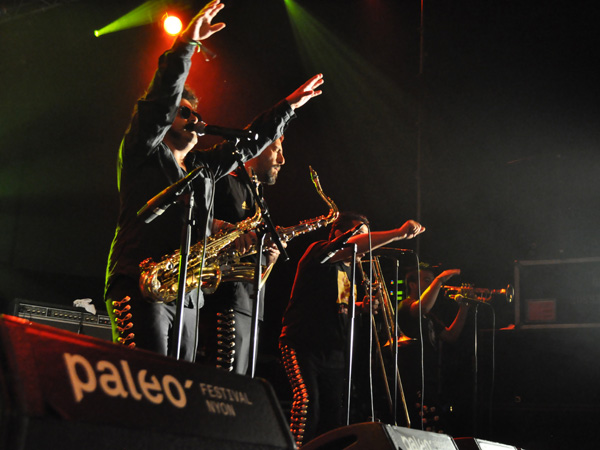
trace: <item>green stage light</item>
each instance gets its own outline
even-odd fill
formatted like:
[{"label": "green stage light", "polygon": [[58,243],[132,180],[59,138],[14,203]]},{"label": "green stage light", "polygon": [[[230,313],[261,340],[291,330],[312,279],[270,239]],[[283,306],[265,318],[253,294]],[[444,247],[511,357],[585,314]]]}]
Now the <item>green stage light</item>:
[{"label": "green stage light", "polygon": [[97,37],[110,33],[148,24],[150,23],[157,22],[163,14],[165,10],[169,5],[169,2],[157,0],[151,0],[146,2],[104,27],[94,31],[94,35]]},{"label": "green stage light", "polygon": [[[373,140],[379,141],[381,148],[394,148],[400,145],[409,145],[404,139],[410,139],[411,124],[413,119],[414,103],[407,95],[406,91],[384,72],[370,62],[359,48],[350,46],[346,40],[314,15],[294,0],[284,0],[293,35],[295,39],[299,56],[307,74],[323,73],[325,82],[325,93],[322,103],[334,98],[336,102],[329,105],[332,109],[329,120],[336,122],[341,128],[355,122],[359,113],[362,129],[373,130]],[[394,130],[393,134],[381,132],[374,130]]]}]

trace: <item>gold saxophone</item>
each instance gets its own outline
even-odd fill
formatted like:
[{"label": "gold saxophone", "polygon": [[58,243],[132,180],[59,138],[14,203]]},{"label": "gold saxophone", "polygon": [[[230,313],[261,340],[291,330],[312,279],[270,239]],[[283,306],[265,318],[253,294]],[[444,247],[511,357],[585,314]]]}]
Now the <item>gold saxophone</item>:
[{"label": "gold saxophone", "polygon": [[[139,283],[140,289],[145,298],[152,302],[159,303],[169,303],[177,299],[180,253],[178,249],[174,254],[164,256],[158,263],[149,258],[139,264],[141,273]],[[202,283],[211,280],[220,280],[221,276],[219,264],[216,264],[218,253],[243,234],[257,227],[262,217],[262,212],[257,206],[255,215],[235,225],[234,230],[222,230],[207,238],[206,251],[204,257],[204,267],[202,267]],[[204,242],[200,241],[190,247],[186,281],[186,294],[199,287],[199,273],[203,258],[203,252]]]},{"label": "gold saxophone", "polygon": [[[201,287],[204,293],[211,293],[215,291],[222,281],[240,281],[253,282],[255,267],[254,263],[239,262],[241,256],[231,244],[242,235],[256,228],[261,223],[262,213],[257,204],[255,216],[235,224],[233,229],[222,230],[207,238],[206,252],[204,256],[204,264],[202,268]],[[178,249],[174,254],[164,256],[158,263],[149,258],[140,263],[140,269],[141,273],[139,283],[140,289],[145,298],[152,302],[159,303],[169,303],[177,299],[180,253]],[[327,225],[335,220],[340,213],[333,201],[323,193],[316,171],[309,167],[311,174],[311,178],[320,196],[330,207],[329,214],[305,221],[295,226],[277,229],[282,241],[287,242],[297,236],[317,229]],[[203,241],[191,245],[189,256],[186,281],[186,293],[198,288],[200,280],[199,274],[203,255]],[[256,246],[247,251],[243,256],[247,256],[256,253]],[[267,268],[263,272],[262,281],[266,280],[271,268]]]},{"label": "gold saxophone", "polygon": [[[216,291],[221,282],[229,282],[233,281],[250,282],[254,281],[256,265],[252,262],[242,262],[239,258],[255,254],[257,250],[256,246],[252,246],[249,251],[242,255],[232,246],[228,246],[221,251],[217,257],[218,269],[221,277],[215,277],[205,280],[203,276],[203,292],[210,294]],[[318,173],[309,165],[311,179],[318,193],[323,200],[330,208],[329,213],[312,219],[305,220],[294,226],[286,227],[277,227],[277,231],[281,241],[286,243],[292,240],[293,238],[314,230],[327,226],[339,216],[339,211],[333,200],[324,193],[319,180]],[[261,283],[265,282],[273,266],[268,267],[263,267]]]}]

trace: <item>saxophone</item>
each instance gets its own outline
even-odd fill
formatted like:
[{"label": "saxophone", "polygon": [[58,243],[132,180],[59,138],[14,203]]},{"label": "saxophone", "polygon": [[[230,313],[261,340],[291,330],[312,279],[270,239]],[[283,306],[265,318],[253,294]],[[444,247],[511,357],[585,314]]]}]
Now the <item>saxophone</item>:
[{"label": "saxophone", "polygon": [[[141,292],[148,301],[155,303],[169,303],[177,299],[178,291],[178,282],[180,251],[178,250],[172,254],[164,256],[158,263],[149,258],[140,263],[140,277],[139,284]],[[225,229],[207,238],[206,251],[204,255],[204,265],[202,269],[202,283],[215,280],[218,284],[221,277],[220,266],[216,263],[219,252],[245,233],[257,227],[261,221],[262,213],[257,204],[255,215],[235,225],[234,229]],[[203,260],[204,242],[200,241],[190,247],[186,281],[186,293],[198,288],[200,280],[199,273]]]},{"label": "saxophone", "polygon": [[[233,281],[250,282],[254,281],[255,271],[255,263],[251,262],[242,262],[239,258],[255,254],[257,250],[255,245],[251,249],[242,255],[232,246],[227,246],[218,254],[217,258],[219,277],[213,277],[203,281],[202,289],[204,293],[210,294],[215,292],[221,282],[229,282]],[[339,216],[339,211],[333,200],[324,193],[319,180],[317,172],[309,165],[311,179],[317,191],[317,192],[330,209],[327,215],[324,215],[303,221],[296,225],[288,227],[277,227],[277,232],[282,242],[286,243],[292,240],[293,238],[329,225],[332,222]],[[263,267],[263,276],[260,283],[265,282],[273,267]]]}]

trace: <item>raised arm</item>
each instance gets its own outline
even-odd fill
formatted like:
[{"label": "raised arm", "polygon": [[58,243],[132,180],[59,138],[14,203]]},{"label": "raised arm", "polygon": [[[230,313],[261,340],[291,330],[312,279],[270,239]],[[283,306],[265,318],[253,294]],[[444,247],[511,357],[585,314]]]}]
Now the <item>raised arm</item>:
[{"label": "raised arm", "polygon": [[416,318],[419,314],[419,303],[421,303],[421,310],[422,314],[427,314],[434,305],[436,301],[441,288],[446,281],[452,277],[460,274],[460,269],[452,269],[444,271],[437,276],[425,290],[421,295],[420,300],[412,303],[410,309],[411,316]]},{"label": "raised arm", "polygon": [[296,109],[301,107],[314,97],[321,95],[322,91],[315,89],[324,83],[323,74],[318,74],[313,76],[286,98],[287,101],[292,109]]},{"label": "raised arm", "polygon": [[[385,231],[381,231],[371,232],[371,242],[372,250],[398,240],[411,239],[425,231],[425,227],[413,220],[409,220],[398,228]],[[356,244],[358,254],[363,254],[369,251],[369,233],[363,233],[352,237],[348,241],[349,244]],[[352,247],[347,247],[338,252],[331,258],[330,262],[335,262],[347,259],[351,257],[352,251]]]},{"label": "raised arm", "polygon": [[469,303],[465,301],[461,301],[459,298],[459,310],[453,322],[450,326],[445,328],[440,334],[440,339],[446,342],[451,343],[455,343],[458,339],[464,328],[466,321],[468,317]]},{"label": "raised arm", "polygon": [[221,23],[212,24],[213,19],[224,6],[219,0],[213,0],[204,6],[204,7],[190,22],[185,30],[181,33],[180,38],[188,43],[197,43],[202,40],[206,39],[226,26],[225,23],[219,22]]}]

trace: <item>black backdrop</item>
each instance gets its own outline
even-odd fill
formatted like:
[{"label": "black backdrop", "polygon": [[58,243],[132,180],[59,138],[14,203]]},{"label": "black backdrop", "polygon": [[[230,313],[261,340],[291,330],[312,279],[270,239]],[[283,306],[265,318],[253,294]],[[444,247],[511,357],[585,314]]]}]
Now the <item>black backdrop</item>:
[{"label": "black backdrop", "polygon": [[[368,214],[375,230],[397,226],[410,218],[418,218],[428,229],[417,242],[403,242],[402,246],[417,250],[421,259],[463,269],[459,281],[496,289],[512,282],[514,260],[580,258],[600,255],[598,226],[600,186],[599,92],[596,70],[598,37],[595,1],[425,0],[423,44],[420,48],[420,2],[413,0],[297,0],[294,15],[288,16],[284,0],[228,0],[220,18],[229,25],[207,43],[219,56],[209,64],[196,56],[189,81],[201,98],[200,111],[206,123],[239,128],[318,71],[325,74],[324,94],[303,108],[285,136],[286,163],[276,186],[265,189],[274,222],[285,227],[328,212],[309,181],[308,164],[317,169],[325,192],[342,208]],[[90,297],[101,309],[104,269],[118,210],[115,163],[118,146],[135,102],[150,81],[158,55],[171,44],[156,25],[146,25],[94,38],[93,31],[119,18],[142,2],[81,2],[2,2],[0,10],[0,297],[5,306],[14,298],[70,305],[75,298]],[[311,241],[325,235],[322,231],[292,240],[288,248],[291,261],[278,263],[268,285],[266,319],[261,342],[263,361],[275,354],[281,313],[287,302],[298,259]],[[568,346],[561,350],[587,360],[583,349]],[[589,282],[593,292],[600,282],[592,272]],[[572,369],[551,367],[548,372],[564,374]],[[576,373],[566,378],[576,385]],[[510,361],[503,369],[513,373]],[[543,346],[534,352],[542,358]],[[35,11],[41,5],[56,5]]]}]

